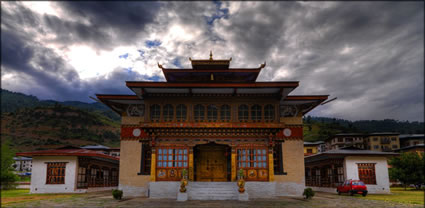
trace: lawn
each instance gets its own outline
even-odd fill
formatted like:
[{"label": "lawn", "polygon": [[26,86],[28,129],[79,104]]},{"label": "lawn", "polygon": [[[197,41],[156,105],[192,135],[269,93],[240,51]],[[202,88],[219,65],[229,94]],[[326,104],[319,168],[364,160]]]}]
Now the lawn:
[{"label": "lawn", "polygon": [[38,200],[43,199],[67,198],[76,196],[78,194],[31,194],[29,193],[29,189],[16,189],[14,190],[1,190],[1,204],[2,206],[11,204],[17,202],[22,202]]},{"label": "lawn", "polygon": [[424,190],[418,190],[410,188],[407,188],[407,190],[404,190],[404,188],[400,188],[399,187],[395,188],[391,188],[391,193],[390,195],[382,194],[368,194],[365,198],[360,195],[355,195],[355,197],[374,200],[380,200],[390,202],[395,202],[407,204],[424,204]]}]

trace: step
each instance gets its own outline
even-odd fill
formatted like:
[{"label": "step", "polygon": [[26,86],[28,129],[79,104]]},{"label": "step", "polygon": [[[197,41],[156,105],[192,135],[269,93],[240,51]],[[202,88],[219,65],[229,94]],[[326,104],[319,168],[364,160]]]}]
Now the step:
[{"label": "step", "polygon": [[188,199],[193,200],[237,200],[238,198],[238,191],[237,186],[235,182],[189,182],[188,187],[187,185],[188,193]]}]

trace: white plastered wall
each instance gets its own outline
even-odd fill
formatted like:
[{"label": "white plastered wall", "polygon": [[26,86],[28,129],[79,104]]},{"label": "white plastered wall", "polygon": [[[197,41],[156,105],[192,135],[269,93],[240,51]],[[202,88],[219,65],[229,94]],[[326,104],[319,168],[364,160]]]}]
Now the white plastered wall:
[{"label": "white plastered wall", "polygon": [[378,157],[356,156],[346,156],[344,162],[346,178],[347,179],[359,180],[358,167],[357,163],[375,163],[376,185],[366,184],[369,193],[390,194],[390,187],[387,161],[387,157]]},{"label": "white plastered wall", "polygon": [[[76,182],[78,162],[77,156],[33,156],[33,166],[32,171],[31,182],[30,193],[75,193],[84,192],[87,190],[76,190]],[[65,184],[46,184],[47,174],[47,162],[66,162],[65,177]]]}]

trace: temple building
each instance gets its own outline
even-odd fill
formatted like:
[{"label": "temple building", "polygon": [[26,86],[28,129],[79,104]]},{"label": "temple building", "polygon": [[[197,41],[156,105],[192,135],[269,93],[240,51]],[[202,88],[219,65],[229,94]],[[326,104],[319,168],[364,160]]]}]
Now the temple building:
[{"label": "temple building", "polygon": [[292,195],[301,195],[305,187],[304,154],[302,117],[327,99],[329,95],[288,95],[299,85],[299,81],[269,82],[257,82],[257,77],[266,64],[262,64],[255,68],[229,68],[231,59],[215,60],[210,53],[210,59],[196,60],[189,58],[192,68],[180,69],[169,69],[159,64],[167,82],[126,81],[126,86],[133,91],[134,95],[96,94],[97,98],[121,116],[121,133],[119,187],[124,192],[124,196],[148,196],[152,198],[176,198],[183,168],[188,170],[189,186],[189,199],[196,199],[196,195],[191,195],[191,188],[207,186],[212,184],[216,187],[232,185],[236,188],[237,172],[242,168],[246,182],[246,190],[251,198],[255,198]]}]

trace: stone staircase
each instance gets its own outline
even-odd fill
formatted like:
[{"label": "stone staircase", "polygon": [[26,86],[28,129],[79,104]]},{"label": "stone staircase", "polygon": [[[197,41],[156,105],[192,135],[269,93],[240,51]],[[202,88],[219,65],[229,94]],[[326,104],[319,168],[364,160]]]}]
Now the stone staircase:
[{"label": "stone staircase", "polygon": [[236,182],[189,182],[187,187],[188,195],[188,200],[238,200],[238,188]]}]

